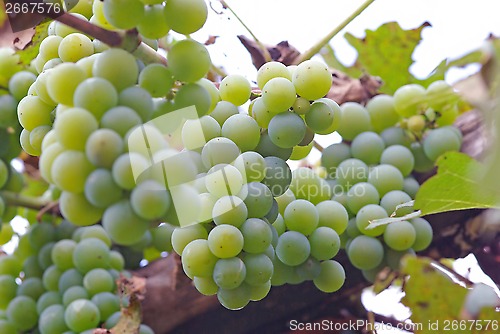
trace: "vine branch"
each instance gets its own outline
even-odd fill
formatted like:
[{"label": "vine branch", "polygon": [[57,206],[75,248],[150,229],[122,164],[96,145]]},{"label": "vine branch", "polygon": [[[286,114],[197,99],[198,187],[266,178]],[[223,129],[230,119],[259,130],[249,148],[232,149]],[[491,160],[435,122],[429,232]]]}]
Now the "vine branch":
[{"label": "vine branch", "polygon": [[32,197],[9,191],[0,191],[0,195],[4,200],[8,206],[15,206],[22,207],[35,210],[41,210],[52,203],[52,201],[46,199],[41,197]]},{"label": "vine branch", "polygon": [[294,64],[298,64],[304,61],[309,59],[319,52],[326,44],[351,22],[365,10],[368,6],[372,4],[375,0],[367,0],[349,16],[330,32],[324,37],[294,60]]}]

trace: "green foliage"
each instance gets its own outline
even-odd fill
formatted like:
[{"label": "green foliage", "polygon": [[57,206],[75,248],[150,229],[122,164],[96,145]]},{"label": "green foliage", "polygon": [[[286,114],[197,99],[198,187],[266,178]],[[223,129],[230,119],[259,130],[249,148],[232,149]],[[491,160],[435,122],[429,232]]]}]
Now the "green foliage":
[{"label": "green foliage", "polygon": [[483,165],[465,154],[454,152],[448,152],[439,158],[437,162],[438,170],[437,174],[424,183],[417,194],[415,202],[415,208],[421,210],[422,215],[426,215],[440,212],[478,208],[499,208],[499,199],[495,190],[485,185],[482,181],[482,176],[485,169]]},{"label": "green foliage", "polygon": [[22,50],[17,51],[20,57],[21,64],[28,66],[32,60],[35,59],[38,54],[40,45],[43,40],[48,36],[47,29],[50,23],[50,20],[44,20],[43,22],[36,26],[35,31],[30,43]]}]

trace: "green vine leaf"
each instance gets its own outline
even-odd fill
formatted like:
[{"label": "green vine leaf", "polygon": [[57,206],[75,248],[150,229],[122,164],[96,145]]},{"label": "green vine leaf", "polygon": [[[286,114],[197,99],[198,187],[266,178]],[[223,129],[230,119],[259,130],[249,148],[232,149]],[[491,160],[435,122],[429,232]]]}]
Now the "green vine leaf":
[{"label": "green vine leaf", "polygon": [[48,35],[48,27],[51,21],[47,20],[35,27],[33,35],[30,42],[23,49],[16,52],[20,58],[20,63],[25,65],[29,65],[32,60],[38,55],[39,47],[41,43]]},{"label": "green vine leaf", "polygon": [[438,173],[425,182],[418,191],[415,201],[415,208],[421,210],[422,215],[425,215],[448,211],[461,210],[476,208],[499,208],[500,201],[495,190],[484,184],[483,178],[485,166],[467,155],[459,152],[447,152],[437,160]]}]

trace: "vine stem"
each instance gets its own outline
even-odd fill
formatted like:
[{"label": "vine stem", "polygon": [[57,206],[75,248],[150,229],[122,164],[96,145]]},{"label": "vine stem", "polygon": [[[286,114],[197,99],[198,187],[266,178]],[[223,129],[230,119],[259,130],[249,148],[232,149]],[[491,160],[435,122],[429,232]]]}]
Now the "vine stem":
[{"label": "vine stem", "polygon": [[39,197],[34,197],[23,195],[9,191],[0,191],[0,195],[6,203],[6,205],[22,207],[35,210],[41,210],[52,203],[52,201]]},{"label": "vine stem", "polygon": [[318,151],[322,152],[324,151],[324,147],[320,145],[317,141],[313,141],[313,145]]},{"label": "vine stem", "polygon": [[372,4],[375,0],[367,0],[349,16],[336,27],[331,31],[324,37],[294,60],[294,64],[298,64],[313,57],[316,54],[334,37],[351,22],[365,10],[368,6]]},{"label": "vine stem", "polygon": [[223,6],[229,10],[252,37],[254,40],[259,46],[263,54],[265,61],[268,62],[272,61],[272,58],[269,52],[265,46],[256,36],[250,29],[236,13],[227,3],[225,0],[220,0]]}]

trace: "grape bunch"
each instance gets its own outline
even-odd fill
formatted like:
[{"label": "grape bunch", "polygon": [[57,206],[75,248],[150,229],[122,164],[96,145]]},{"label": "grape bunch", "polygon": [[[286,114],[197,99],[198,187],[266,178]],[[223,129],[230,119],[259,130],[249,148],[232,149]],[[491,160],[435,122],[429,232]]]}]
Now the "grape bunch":
[{"label": "grape bunch", "polygon": [[[125,259],[117,250],[110,250],[111,242],[103,228],[97,225],[89,227],[79,228],[65,220],[56,225],[46,222],[32,225],[27,233],[20,238],[19,244],[13,254],[0,257],[0,307],[1,311],[0,331],[6,334],[26,332],[36,327],[41,334],[68,333],[90,333],[101,324],[106,328],[112,328],[120,318],[121,302],[116,290],[116,282],[121,275],[129,275],[124,271]],[[145,325],[141,325],[140,333],[152,333],[151,329]]]}]

